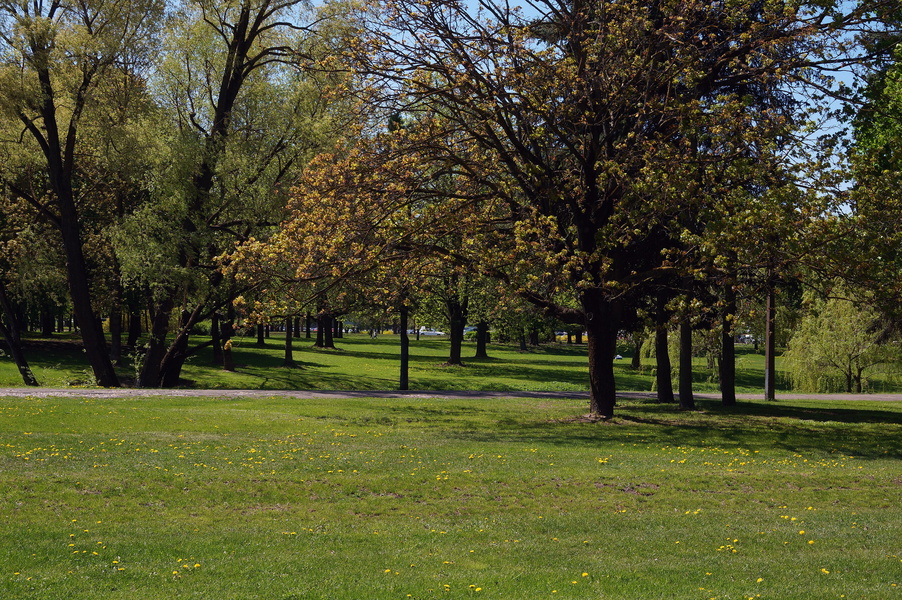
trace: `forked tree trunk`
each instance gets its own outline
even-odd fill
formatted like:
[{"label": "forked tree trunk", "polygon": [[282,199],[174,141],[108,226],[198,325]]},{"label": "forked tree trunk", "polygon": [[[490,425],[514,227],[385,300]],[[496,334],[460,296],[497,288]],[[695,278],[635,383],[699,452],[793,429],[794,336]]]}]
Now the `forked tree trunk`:
[{"label": "forked tree trunk", "polygon": [[166,352],[166,338],[169,328],[169,323],[174,305],[173,300],[167,297],[161,301],[153,315],[150,330],[150,337],[147,343],[145,356],[138,376],[137,387],[156,388],[161,387],[162,383],[161,364]]},{"label": "forked tree trunk", "polygon": [[6,319],[12,325],[8,327],[0,319],[0,333],[4,338],[10,351],[10,353],[22,377],[25,384],[29,386],[38,386],[39,384],[29,366],[21,346],[21,340],[16,337],[13,332],[15,319],[11,305],[6,294],[4,282],[0,281],[0,306],[2,306],[2,312]]}]

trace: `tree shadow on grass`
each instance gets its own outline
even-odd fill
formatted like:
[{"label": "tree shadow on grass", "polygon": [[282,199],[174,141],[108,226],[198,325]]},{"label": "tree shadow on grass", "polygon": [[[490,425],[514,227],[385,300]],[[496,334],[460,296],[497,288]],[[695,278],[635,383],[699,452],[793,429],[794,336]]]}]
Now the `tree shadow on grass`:
[{"label": "tree shadow on grass", "polygon": [[680,411],[673,405],[664,405],[649,401],[622,402],[611,422],[593,422],[577,418],[554,421],[528,421],[514,417],[500,419],[493,431],[457,431],[449,434],[486,442],[546,443],[563,446],[582,446],[602,449],[621,445],[682,446],[741,448],[752,451],[778,448],[790,452],[853,456],[857,459],[902,459],[902,412],[827,406],[823,408],[781,402],[777,404],[745,403],[729,408],[707,401],[700,402],[701,411]]}]

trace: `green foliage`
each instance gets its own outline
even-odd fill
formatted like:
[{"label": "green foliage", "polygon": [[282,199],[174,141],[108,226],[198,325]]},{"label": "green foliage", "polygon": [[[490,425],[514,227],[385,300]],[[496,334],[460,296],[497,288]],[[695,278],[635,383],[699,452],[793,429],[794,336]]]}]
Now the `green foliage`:
[{"label": "green foliage", "polygon": [[808,310],[790,341],[784,362],[791,378],[794,389],[803,392],[841,392],[862,391],[866,386],[866,375],[879,365],[899,362],[902,358],[902,350],[893,338],[888,339],[884,324],[878,312],[868,304],[845,297],[832,297],[825,299],[817,298],[809,300]]}]

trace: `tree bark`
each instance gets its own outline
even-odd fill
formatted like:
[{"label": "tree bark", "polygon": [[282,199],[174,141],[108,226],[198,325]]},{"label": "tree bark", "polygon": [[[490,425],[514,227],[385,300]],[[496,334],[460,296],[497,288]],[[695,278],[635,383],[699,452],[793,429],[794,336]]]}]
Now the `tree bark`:
[{"label": "tree bark", "polygon": [[293,329],[294,321],[293,317],[289,316],[285,318],[285,332],[284,355],[283,366],[290,367],[295,365],[293,357]]},{"label": "tree bark", "polygon": [[138,377],[137,387],[158,388],[162,385],[161,363],[166,353],[166,339],[169,328],[169,323],[174,307],[173,299],[167,297],[161,301],[152,317],[150,332],[150,337],[147,343],[146,351]]},{"label": "tree bark", "polygon": [[446,365],[463,365],[462,360],[462,353],[463,331],[466,325],[467,311],[467,301],[461,301],[460,297],[455,294],[446,298],[446,307],[448,314],[450,330],[449,331],[450,343],[449,358]]},{"label": "tree bark", "polygon": [[768,284],[766,301],[765,320],[765,388],[764,390],[765,400],[772,401],[776,400],[775,392],[775,288],[772,282]]},{"label": "tree bark", "polygon": [[666,307],[667,298],[663,292],[658,292],[656,299],[655,333],[656,377],[657,398],[660,403],[675,403],[676,399],[674,393],[672,381],[672,368],[669,351],[668,330],[669,321]]},{"label": "tree bark", "polygon": [[222,351],[223,357],[223,366],[224,370],[231,371],[235,371],[234,359],[232,349],[232,337],[234,333],[235,317],[234,305],[230,302],[227,311],[227,319],[220,324],[221,337],[223,341]]},{"label": "tree bark", "polygon": [[129,317],[128,318],[128,331],[126,345],[132,349],[136,348],[142,332],[141,320],[142,312],[138,304],[134,299],[130,298],[128,302]]},{"label": "tree bark", "polygon": [[211,329],[210,327],[212,350],[212,364],[215,366],[222,366],[224,363],[220,319],[220,315],[218,311],[214,311],[211,317]]},{"label": "tree bark", "polygon": [[488,324],[484,321],[477,322],[476,337],[476,350],[474,358],[488,358],[487,350]]},{"label": "tree bark", "polygon": [[736,380],[735,333],[733,326],[733,318],[737,311],[737,304],[736,293],[731,282],[728,282],[725,287],[724,296],[725,304],[722,318],[721,353],[719,369],[720,388],[723,406],[732,406],[737,403],[735,385]]},{"label": "tree bark", "polygon": [[692,347],[692,329],[690,317],[687,315],[681,319],[679,328],[680,336],[679,369],[679,408],[683,410],[694,410],[695,406],[693,390],[693,375],[692,360],[693,356]]},{"label": "tree bark", "polygon": [[616,385],[614,375],[613,361],[616,354],[616,344],[619,325],[619,308],[617,304],[604,298],[600,290],[590,289],[582,292],[581,299],[586,321],[590,392],[590,413],[606,419],[613,417],[616,404]]},{"label": "tree bark", "polygon": [[0,333],[4,338],[10,351],[10,353],[22,377],[25,384],[29,386],[38,386],[39,384],[29,366],[21,345],[21,339],[16,337],[13,332],[15,327],[15,317],[10,303],[7,296],[4,282],[0,281],[0,304],[3,314],[10,325],[9,327],[0,320]]},{"label": "tree bark", "polygon": [[402,304],[400,308],[400,359],[399,390],[409,390],[409,342],[408,331],[409,309],[406,305]]},{"label": "tree bark", "polygon": [[113,301],[111,306],[109,319],[110,341],[110,358],[114,365],[120,364],[122,356],[122,333],[123,335],[122,294],[121,286],[117,280],[113,296]]},{"label": "tree bark", "polygon": [[332,324],[332,315],[323,309],[317,315],[317,339],[315,347],[335,349]]},{"label": "tree bark", "polygon": [[674,393],[672,379],[672,367],[670,359],[667,323],[665,322],[656,324],[655,335],[656,376],[657,400],[662,403],[675,403],[676,399]]},{"label": "tree bark", "polygon": [[179,329],[175,337],[161,361],[161,386],[165,388],[173,388],[179,386],[181,369],[188,356],[189,330],[192,321],[190,313],[186,310],[182,310],[179,322]]}]

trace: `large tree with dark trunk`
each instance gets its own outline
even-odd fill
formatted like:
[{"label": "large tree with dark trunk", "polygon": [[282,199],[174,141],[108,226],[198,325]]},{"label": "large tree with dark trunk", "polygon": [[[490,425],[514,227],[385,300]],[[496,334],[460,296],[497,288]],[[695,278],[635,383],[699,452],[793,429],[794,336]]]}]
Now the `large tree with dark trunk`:
[{"label": "large tree with dark trunk", "polygon": [[98,384],[105,386],[118,386],[119,382],[109,355],[100,318],[92,294],[92,282],[95,272],[91,269],[85,248],[85,190],[93,187],[77,177],[81,160],[86,156],[84,144],[86,117],[104,96],[98,91],[103,80],[124,64],[147,59],[163,10],[163,2],[155,0],[69,3],[58,0],[37,0],[33,2],[0,2],[0,51],[2,55],[0,101],[4,112],[17,118],[24,132],[20,140],[28,139],[36,145],[42,159],[43,185],[39,188],[17,186],[13,178],[6,178],[6,184],[16,196],[27,202],[59,230],[66,261],[67,277],[74,315],[78,322],[86,354]]},{"label": "large tree with dark trunk", "polygon": [[[149,209],[156,215],[165,215],[165,226],[157,228],[150,241],[166,257],[165,276],[146,282],[153,290],[153,325],[139,377],[142,387],[177,386],[182,365],[195,348],[189,344],[192,328],[203,319],[233,302],[242,293],[222,272],[218,259],[238,242],[276,225],[283,215],[285,192],[300,166],[331,132],[327,77],[317,81],[307,68],[324,51],[314,41],[309,27],[316,17],[301,0],[226,1],[186,0],[178,5],[154,84],[171,126],[171,167],[158,177],[159,192]],[[134,218],[131,229],[145,231],[143,214]],[[169,328],[175,314],[182,314],[172,335]]]},{"label": "large tree with dark trunk", "polygon": [[[786,134],[789,125],[772,101],[784,79],[803,63],[801,45],[820,23],[818,14],[805,16],[786,5],[754,2],[721,3],[619,0],[602,3],[567,0],[538,0],[525,12],[500,3],[423,2],[400,0],[372,6],[372,24],[357,63],[374,90],[373,103],[391,112],[417,113],[430,133],[410,138],[410,150],[423,160],[478,183],[506,205],[506,220],[493,216],[495,246],[487,246],[487,269],[501,276],[524,297],[565,322],[583,325],[587,331],[592,412],[610,418],[616,401],[613,361],[618,333],[632,319],[637,301],[674,272],[693,273],[697,248],[681,240],[693,213],[715,210],[718,203],[703,175],[711,167],[748,155],[747,146],[767,147],[767,141]],[[777,160],[776,155],[757,152],[761,165]]]}]

